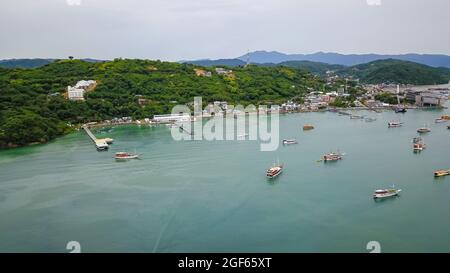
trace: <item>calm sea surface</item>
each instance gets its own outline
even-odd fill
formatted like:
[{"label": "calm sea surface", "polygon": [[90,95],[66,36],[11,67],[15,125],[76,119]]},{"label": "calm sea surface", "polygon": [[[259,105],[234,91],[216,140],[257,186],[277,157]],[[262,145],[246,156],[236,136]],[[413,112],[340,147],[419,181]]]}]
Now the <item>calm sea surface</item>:
[{"label": "calm sea surface", "polygon": [[[331,113],[292,114],[280,116],[280,138],[297,138],[299,145],[281,146],[274,152],[261,152],[258,141],[174,141],[167,126],[116,127],[109,131],[93,131],[99,137],[111,137],[116,140],[108,152],[97,152],[84,132],[74,133],[45,145],[9,150],[0,152],[0,252],[68,252],[65,247],[68,241],[79,241],[84,252],[367,252],[366,243],[379,240],[382,252],[450,252],[450,177],[434,179],[433,170],[443,168],[450,169],[450,133],[445,124],[435,124],[434,119],[450,112],[410,110],[406,114],[363,112],[354,113],[378,119],[374,122],[366,122]],[[427,123],[433,131],[423,137],[429,147],[420,154],[413,154],[411,139],[416,136],[416,129]],[[377,202],[372,199],[373,190],[393,185],[403,189],[400,197]],[[266,180],[265,171],[277,158],[286,165],[285,172],[272,183]],[[344,160],[329,165],[317,161],[323,154],[337,149],[346,153]],[[122,150],[143,153],[142,160],[115,162],[113,153]],[[405,123],[402,128],[387,129],[387,121],[399,119]],[[311,122],[317,129],[303,133],[301,125]]]}]

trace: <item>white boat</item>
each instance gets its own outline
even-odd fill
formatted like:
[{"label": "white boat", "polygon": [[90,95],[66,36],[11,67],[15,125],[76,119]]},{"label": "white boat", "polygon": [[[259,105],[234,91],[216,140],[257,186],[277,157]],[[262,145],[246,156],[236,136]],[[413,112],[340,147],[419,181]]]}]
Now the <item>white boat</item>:
[{"label": "white boat", "polygon": [[364,116],[352,115],[351,114],[350,119],[364,119]]},{"label": "white boat", "polygon": [[296,144],[298,143],[296,139],[285,139],[281,142],[285,145]]},{"label": "white boat", "polygon": [[333,153],[334,152],[327,154],[323,156],[323,160],[324,162],[333,161],[337,161],[342,159],[343,158],[343,154],[339,153],[341,152]]},{"label": "white boat", "polygon": [[381,199],[393,197],[398,196],[401,191],[401,189],[396,189],[393,187],[391,188],[385,189],[381,189],[377,190],[374,192],[373,197],[375,199]]},{"label": "white boat", "polygon": [[388,127],[391,128],[400,127],[404,124],[402,122],[392,121],[388,123]]},{"label": "white boat", "polygon": [[139,158],[140,155],[138,154],[132,154],[125,152],[117,152],[115,155],[115,159],[120,160],[136,159]]},{"label": "white boat", "polygon": [[243,138],[247,137],[249,134],[245,134],[247,133],[243,134],[237,135],[237,137],[242,139]]},{"label": "white boat", "polygon": [[266,172],[266,176],[270,179],[272,179],[276,177],[282,173],[284,167],[283,164],[277,164],[279,165],[269,168]]},{"label": "white boat", "polygon": [[445,119],[439,118],[435,120],[435,123],[443,123],[448,121]]},{"label": "white boat", "polygon": [[108,150],[109,146],[104,140],[96,140],[95,143],[96,149],[99,151],[103,151]]}]

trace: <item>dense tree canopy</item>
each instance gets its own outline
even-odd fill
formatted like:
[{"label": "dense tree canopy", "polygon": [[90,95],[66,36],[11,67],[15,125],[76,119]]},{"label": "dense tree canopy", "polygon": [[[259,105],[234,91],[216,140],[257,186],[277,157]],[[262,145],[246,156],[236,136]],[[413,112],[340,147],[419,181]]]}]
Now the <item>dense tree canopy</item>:
[{"label": "dense tree canopy", "polygon": [[[137,119],[151,117],[155,114],[170,113],[172,106],[192,102],[194,96],[202,96],[205,103],[217,100],[227,101],[231,104],[253,105],[270,104],[280,104],[289,99],[303,96],[309,88],[323,90],[324,82],[319,78],[299,69],[283,67],[233,67],[233,72],[227,75],[218,75],[213,68],[205,68],[194,65],[156,61],[117,59],[113,61],[92,63],[78,60],[61,60],[35,69],[10,69],[0,68],[0,147],[15,146],[35,142],[44,142],[70,130],[70,124],[109,119],[115,117],[130,116]],[[85,101],[69,101],[62,96],[68,86],[83,80],[93,79],[98,82],[96,89],[86,94]],[[194,68],[212,72],[210,77],[196,75]],[[145,105],[138,105],[138,97],[148,100]]]}]

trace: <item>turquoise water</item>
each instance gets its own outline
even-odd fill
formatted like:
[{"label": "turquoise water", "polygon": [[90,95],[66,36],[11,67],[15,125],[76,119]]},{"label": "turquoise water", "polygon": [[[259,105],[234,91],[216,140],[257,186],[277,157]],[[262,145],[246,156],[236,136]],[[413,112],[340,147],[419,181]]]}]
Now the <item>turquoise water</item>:
[{"label": "turquoise water", "polygon": [[[79,132],[56,140],[48,144],[0,152],[0,252],[67,252],[65,247],[68,241],[79,241],[84,252],[367,252],[366,243],[379,240],[382,252],[450,252],[450,177],[434,179],[433,170],[450,167],[450,133],[445,124],[434,124],[434,119],[450,112],[410,110],[407,114],[360,112],[354,113],[378,118],[375,122],[368,123],[331,113],[289,114],[280,117],[280,139],[296,137],[300,144],[283,147],[274,152],[261,152],[257,141],[204,141],[174,142],[166,126],[150,127],[115,127],[109,132],[95,132],[97,136],[113,137],[116,141],[108,152],[97,152],[85,133]],[[433,131],[424,137],[428,148],[420,154],[413,154],[411,140],[416,134],[416,129],[426,123],[430,125]],[[379,202],[372,200],[373,190],[394,184],[403,190],[400,197]],[[272,183],[265,178],[265,171],[277,158],[286,164],[285,172]],[[143,153],[142,159],[118,163],[112,158],[114,151],[135,151]],[[347,153],[343,161],[329,164],[317,162],[323,154],[337,149]],[[387,122],[399,118],[406,124],[402,128],[387,129]],[[316,130],[303,132],[300,125],[314,123]]]}]

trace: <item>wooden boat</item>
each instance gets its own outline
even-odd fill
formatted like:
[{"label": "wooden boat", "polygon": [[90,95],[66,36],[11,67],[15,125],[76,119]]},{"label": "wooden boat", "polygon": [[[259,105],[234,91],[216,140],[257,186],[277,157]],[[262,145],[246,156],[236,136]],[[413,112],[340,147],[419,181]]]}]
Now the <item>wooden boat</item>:
[{"label": "wooden boat", "polygon": [[427,127],[420,127],[422,128],[418,128],[417,131],[419,133],[426,133],[431,132],[431,129]]},{"label": "wooden boat", "polygon": [[440,119],[449,120],[450,120],[450,116],[446,115],[444,115],[440,117],[442,118]]},{"label": "wooden boat", "polygon": [[434,172],[434,176],[436,177],[440,177],[450,175],[450,170],[438,170]]},{"label": "wooden boat", "polygon": [[324,162],[333,161],[337,161],[342,159],[343,157],[344,156],[340,153],[339,152],[335,153],[332,152],[332,153],[327,154],[323,156],[323,160]]},{"label": "wooden boat", "polygon": [[123,160],[134,159],[138,159],[140,155],[138,154],[132,154],[125,152],[117,152],[115,155],[115,159],[118,160]]},{"label": "wooden boat", "polygon": [[303,126],[303,130],[305,131],[309,130],[313,130],[314,128],[314,126],[309,124],[307,124]]}]

